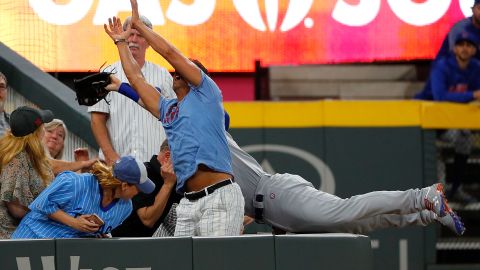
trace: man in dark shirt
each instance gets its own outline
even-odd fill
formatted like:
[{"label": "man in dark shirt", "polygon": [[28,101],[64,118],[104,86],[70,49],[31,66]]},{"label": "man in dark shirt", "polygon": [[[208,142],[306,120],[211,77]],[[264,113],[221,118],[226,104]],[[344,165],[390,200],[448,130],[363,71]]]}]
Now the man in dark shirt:
[{"label": "man in dark shirt", "polygon": [[156,187],[154,191],[150,194],[138,194],[132,200],[133,206],[133,210],[130,216],[118,227],[112,231],[112,237],[151,237],[155,231],[160,225],[174,203],[178,203],[182,197],[173,191],[176,183],[176,179],[170,159],[168,152],[167,154],[168,146],[167,141],[162,143],[158,156],[154,154],[150,161],[144,163],[147,169],[148,177],[155,183]]}]

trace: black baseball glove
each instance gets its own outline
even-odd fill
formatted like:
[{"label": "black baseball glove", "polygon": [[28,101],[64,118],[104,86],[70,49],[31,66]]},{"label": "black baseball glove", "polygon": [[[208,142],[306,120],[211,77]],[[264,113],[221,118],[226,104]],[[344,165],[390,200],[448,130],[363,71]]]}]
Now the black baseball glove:
[{"label": "black baseball glove", "polygon": [[92,74],[80,79],[74,79],[74,89],[76,93],[76,99],[80,105],[90,106],[94,105],[106,97],[109,91],[104,88],[111,83],[110,75],[113,73],[107,72],[100,72],[98,73]]}]

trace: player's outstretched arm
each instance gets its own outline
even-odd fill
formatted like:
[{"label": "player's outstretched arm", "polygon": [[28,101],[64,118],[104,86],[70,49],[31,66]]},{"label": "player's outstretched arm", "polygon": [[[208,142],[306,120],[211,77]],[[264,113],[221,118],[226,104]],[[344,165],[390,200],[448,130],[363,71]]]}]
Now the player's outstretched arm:
[{"label": "player's outstretched arm", "polygon": [[[179,51],[178,49],[165,39],[144,24],[139,18],[138,5],[137,0],[130,0],[132,8],[132,15],[131,19],[132,27],[136,29],[147,41],[152,48],[170,63],[177,73],[181,75],[186,81],[195,86],[201,85],[202,77],[201,72],[199,68]],[[144,99],[141,94],[139,95]]]},{"label": "player's outstretched arm", "polygon": [[158,105],[161,97],[159,92],[151,85],[147,83],[141,72],[141,70],[128,47],[127,39],[129,36],[132,28],[128,26],[127,30],[123,31],[121,20],[118,18],[114,17],[109,20],[109,25],[104,24],[105,31],[112,39],[116,44],[120,57],[123,69],[132,87],[137,91],[141,98],[145,108],[156,117],[159,118],[159,110]]}]

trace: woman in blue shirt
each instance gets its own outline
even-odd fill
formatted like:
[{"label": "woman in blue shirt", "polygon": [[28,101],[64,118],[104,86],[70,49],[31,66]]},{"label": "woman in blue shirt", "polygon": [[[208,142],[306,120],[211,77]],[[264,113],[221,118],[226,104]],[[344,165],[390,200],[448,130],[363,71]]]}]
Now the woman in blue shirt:
[{"label": "woman in blue shirt", "polygon": [[143,163],[139,162],[129,155],[118,160],[113,167],[109,167],[98,161],[92,166],[92,173],[79,174],[69,171],[59,174],[52,183],[29,205],[30,211],[24,218],[12,236],[12,238],[69,238],[102,236],[110,233],[112,229],[120,225],[130,214],[132,210],[131,198],[139,192],[149,193],[153,191],[155,187],[154,183],[147,177],[146,169]]}]

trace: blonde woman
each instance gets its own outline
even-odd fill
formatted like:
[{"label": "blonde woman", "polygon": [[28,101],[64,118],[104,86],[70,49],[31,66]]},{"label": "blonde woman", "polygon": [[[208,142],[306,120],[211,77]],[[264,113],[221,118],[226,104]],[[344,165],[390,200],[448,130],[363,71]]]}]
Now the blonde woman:
[{"label": "blonde woman", "polygon": [[11,238],[67,238],[90,237],[101,237],[107,235],[130,215],[132,208],[131,198],[139,192],[150,193],[155,189],[155,184],[147,177],[146,166],[129,155],[121,158],[111,168],[98,161],[92,166],[92,173],[77,174],[69,171],[59,174],[50,186],[45,189],[29,206],[31,210],[22,220]]},{"label": "blonde woman", "polygon": [[55,175],[67,170],[72,171],[78,171],[82,170],[82,172],[88,171],[96,160],[97,159],[89,159],[88,149],[84,148],[75,149],[75,161],[66,161],[62,160],[63,157],[65,141],[68,134],[68,130],[64,122],[59,119],[54,119],[50,122],[45,124],[45,134],[42,141],[48,152],[47,152],[52,169]]},{"label": "blonde woman", "polygon": [[61,160],[63,158],[64,148],[64,144],[66,137],[67,139],[68,132],[67,128],[65,124],[62,120],[58,119],[54,119],[50,122],[45,124],[45,135],[43,138],[43,142],[45,146],[48,150],[50,155],[53,159],[57,159]]},{"label": "blonde woman", "polygon": [[44,134],[43,124],[52,120],[53,116],[52,112],[48,110],[39,110],[24,106],[17,109],[12,112],[10,120],[11,129],[7,131],[0,141],[0,238],[5,239],[9,239],[19,222],[26,214],[29,211],[27,207],[54,178],[46,153],[42,144],[42,138]]}]

